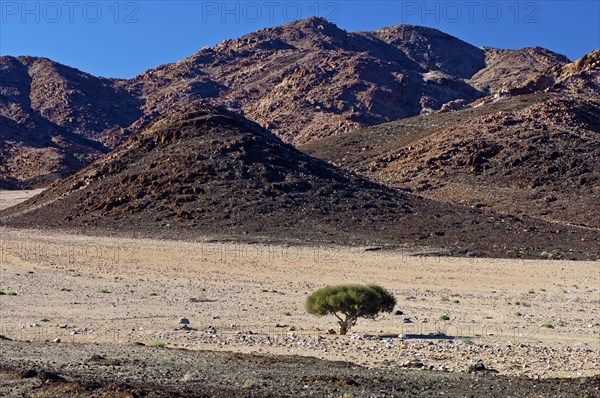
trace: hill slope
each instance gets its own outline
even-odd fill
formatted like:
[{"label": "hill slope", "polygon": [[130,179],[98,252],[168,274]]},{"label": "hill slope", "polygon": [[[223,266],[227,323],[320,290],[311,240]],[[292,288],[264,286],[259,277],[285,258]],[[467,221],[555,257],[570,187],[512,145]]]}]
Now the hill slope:
[{"label": "hill slope", "polygon": [[120,148],[73,176],[56,184],[46,191],[15,207],[0,212],[0,224],[12,226],[59,227],[91,232],[143,234],[171,238],[197,239],[208,235],[272,241],[357,244],[400,244],[435,247],[449,253],[471,253],[492,256],[513,256],[536,257],[543,252],[576,258],[595,258],[598,254],[585,243],[599,239],[598,234],[578,228],[558,227],[525,218],[521,219],[433,201],[397,191],[350,174],[298,151],[259,126],[225,110],[195,103],[172,109],[144,130],[135,134]]},{"label": "hill slope", "polygon": [[[387,185],[418,192],[423,195],[440,200],[487,208],[512,214],[522,214],[558,222],[582,224],[598,228],[600,224],[597,205],[600,201],[600,166],[597,160],[600,153],[600,102],[594,97],[571,97],[561,94],[536,94],[506,98],[462,111],[417,117],[353,132],[342,137],[314,142],[303,147],[307,152],[370,177]],[[552,89],[561,91],[559,84]]]},{"label": "hill slope", "polygon": [[139,101],[119,86],[117,81],[95,77],[42,58],[20,57],[0,57],[0,189],[35,187],[45,185],[57,178],[68,176],[113,148],[127,137],[123,129],[142,115],[137,109]]}]

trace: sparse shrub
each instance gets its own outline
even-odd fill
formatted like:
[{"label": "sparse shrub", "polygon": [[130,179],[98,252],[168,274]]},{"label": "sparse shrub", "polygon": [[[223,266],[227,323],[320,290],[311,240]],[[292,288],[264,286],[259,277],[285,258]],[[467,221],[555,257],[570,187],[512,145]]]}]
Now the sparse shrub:
[{"label": "sparse shrub", "polygon": [[163,348],[167,345],[166,344],[165,342],[161,340],[157,340],[149,344],[150,347]]},{"label": "sparse shrub", "polygon": [[464,338],[466,339],[462,339],[462,343],[466,345],[474,345],[474,343],[472,339]]},{"label": "sparse shrub", "polygon": [[396,304],[396,300],[392,294],[385,289],[377,285],[339,285],[337,286],[329,286],[316,291],[309,296],[306,301],[306,308],[307,312],[319,316],[331,314],[337,318],[340,329],[340,334],[344,335],[348,333],[352,327],[356,324],[357,319],[361,317],[373,319],[381,312],[391,312],[394,308]]},{"label": "sparse shrub", "polygon": [[16,296],[17,294],[16,292],[12,291],[7,291],[6,294],[8,296]]},{"label": "sparse shrub", "polygon": [[541,326],[548,329],[554,329],[554,325],[550,323],[546,323]]},{"label": "sparse shrub", "polygon": [[99,293],[106,294],[112,293],[107,289],[105,288],[100,290],[99,289]]},{"label": "sparse shrub", "polygon": [[440,316],[439,319],[439,320],[443,321],[447,321],[451,319],[450,318],[447,314],[444,314]]},{"label": "sparse shrub", "polygon": [[45,317],[41,319],[40,318],[40,322],[47,322],[51,321],[47,318]]},{"label": "sparse shrub", "polygon": [[288,311],[283,314],[286,316],[292,316],[292,313]]},{"label": "sparse shrub", "polygon": [[515,312],[514,315],[518,317],[522,316],[522,313],[520,312]]},{"label": "sparse shrub", "polygon": [[533,289],[531,289],[527,292],[530,294],[535,294],[535,290]]},{"label": "sparse shrub", "polygon": [[460,300],[456,299],[452,301],[454,302],[452,303],[459,304],[460,302]]},{"label": "sparse shrub", "polygon": [[153,296],[157,296],[159,295],[155,292],[151,292],[150,291],[149,296],[155,297]]},{"label": "sparse shrub", "polygon": [[62,292],[69,292],[72,290],[69,288],[64,287],[59,290]]}]

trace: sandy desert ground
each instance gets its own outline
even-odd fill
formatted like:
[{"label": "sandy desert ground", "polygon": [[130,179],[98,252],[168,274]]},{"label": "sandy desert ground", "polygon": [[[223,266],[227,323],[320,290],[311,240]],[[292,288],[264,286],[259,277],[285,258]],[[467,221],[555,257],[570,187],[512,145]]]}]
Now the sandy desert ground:
[{"label": "sandy desert ground", "polygon": [[[600,272],[597,262],[547,261],[428,257],[397,251],[373,251],[366,248],[288,246],[224,243],[207,241],[187,242],[81,236],[43,231],[2,229],[0,235],[0,334],[16,341],[51,342],[65,346],[74,343],[89,343],[109,347],[143,344],[185,349],[302,356],[345,361],[375,369],[415,367],[446,373],[465,373],[479,359],[502,375],[540,378],[593,376],[600,374]],[[328,330],[336,327],[334,317],[318,318],[305,313],[303,306],[306,295],[322,286],[341,283],[378,283],[395,293],[401,313],[385,314],[375,320],[360,320],[350,336],[329,335]],[[186,329],[178,323],[183,316],[192,322]],[[390,335],[403,335],[407,338],[386,338]],[[439,320],[445,314],[450,320]]]},{"label": "sandy desert ground", "polygon": [[43,191],[43,189],[37,189],[35,190],[20,190],[12,191],[0,190],[0,210],[10,207],[26,200],[29,198],[34,196]]}]

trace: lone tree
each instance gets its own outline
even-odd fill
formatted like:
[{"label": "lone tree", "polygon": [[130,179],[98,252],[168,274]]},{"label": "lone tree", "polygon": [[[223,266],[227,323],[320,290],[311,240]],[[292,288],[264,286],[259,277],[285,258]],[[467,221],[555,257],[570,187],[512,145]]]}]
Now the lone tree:
[{"label": "lone tree", "polygon": [[393,295],[383,288],[377,285],[339,285],[337,286],[330,286],[320,289],[309,296],[306,301],[306,308],[307,312],[318,316],[333,314],[338,320],[340,327],[340,334],[345,335],[355,325],[358,318],[361,317],[373,319],[381,312],[391,312],[394,308],[396,304],[396,300]]}]

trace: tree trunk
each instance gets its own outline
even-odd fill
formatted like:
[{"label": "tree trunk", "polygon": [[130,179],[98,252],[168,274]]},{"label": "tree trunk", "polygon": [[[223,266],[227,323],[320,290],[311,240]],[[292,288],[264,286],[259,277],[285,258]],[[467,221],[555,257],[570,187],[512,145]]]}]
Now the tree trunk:
[{"label": "tree trunk", "polygon": [[340,326],[340,335],[346,335],[349,330],[350,329],[348,323],[347,325],[347,320],[345,321],[340,321],[338,322]]},{"label": "tree trunk", "polygon": [[352,314],[346,314],[344,319],[342,319],[338,316],[340,328],[340,334],[342,335],[346,335],[356,323],[357,317]]}]

